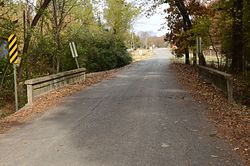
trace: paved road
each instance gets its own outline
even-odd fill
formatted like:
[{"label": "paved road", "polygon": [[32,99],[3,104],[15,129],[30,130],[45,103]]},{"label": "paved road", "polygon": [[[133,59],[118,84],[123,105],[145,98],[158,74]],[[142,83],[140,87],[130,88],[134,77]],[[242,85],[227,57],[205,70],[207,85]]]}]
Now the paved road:
[{"label": "paved road", "polygon": [[26,125],[11,131],[0,137],[0,166],[7,166],[123,166],[225,166],[229,165],[236,166],[240,165],[238,156],[233,153],[230,147],[221,140],[210,135],[216,130],[212,125],[208,123],[205,113],[206,106],[201,104],[197,104],[187,92],[181,88],[172,71],[168,68],[170,55],[169,51],[165,49],[157,49],[153,58],[133,65],[129,68],[122,71],[115,77],[105,81],[78,93],[70,97],[65,98],[63,103],[51,110],[41,117]]}]

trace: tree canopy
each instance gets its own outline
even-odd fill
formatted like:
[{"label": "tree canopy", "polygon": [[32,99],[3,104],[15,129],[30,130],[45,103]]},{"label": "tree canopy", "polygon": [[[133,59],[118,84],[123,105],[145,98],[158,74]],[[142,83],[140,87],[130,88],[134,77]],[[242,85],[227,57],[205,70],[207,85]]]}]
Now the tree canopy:
[{"label": "tree canopy", "polygon": [[[80,67],[86,67],[88,71],[98,71],[107,70],[123,66],[131,62],[132,58],[127,51],[130,33],[132,22],[140,12],[140,9],[125,0],[107,0],[103,1],[99,0],[86,0],[82,1],[76,0],[40,0],[32,1],[0,0],[0,55],[0,80],[1,82],[0,89],[7,89],[11,90],[13,87],[11,81],[13,76],[11,68],[6,56],[1,54],[6,54],[6,49],[4,43],[10,34],[15,33],[18,39],[18,51],[20,56],[18,68],[19,82],[28,79],[51,74],[76,68],[76,64],[70,53],[69,42],[75,42],[79,56],[78,58]],[[11,96],[6,90],[5,95]]]}]

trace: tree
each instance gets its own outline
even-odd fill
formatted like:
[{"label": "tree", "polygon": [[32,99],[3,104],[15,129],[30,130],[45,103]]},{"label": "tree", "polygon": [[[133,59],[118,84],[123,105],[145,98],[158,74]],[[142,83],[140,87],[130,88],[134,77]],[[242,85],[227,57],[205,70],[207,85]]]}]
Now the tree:
[{"label": "tree", "polygon": [[54,52],[54,61],[56,68],[56,72],[59,72],[60,70],[60,56],[59,56],[62,50],[61,36],[61,32],[67,25],[67,24],[72,20],[68,19],[70,21],[66,22],[65,23],[65,19],[69,16],[72,9],[79,5],[76,0],[52,0],[52,11],[53,21],[52,19],[53,24],[54,34],[54,38],[56,45]]},{"label": "tree", "polygon": [[231,9],[232,19],[233,17],[232,34],[232,41],[231,54],[232,60],[231,67],[231,71],[236,73],[238,72],[242,72],[243,70],[243,19],[243,0],[233,0],[233,5]]},{"label": "tree", "polygon": [[227,63],[229,67],[230,72],[236,74],[245,72],[248,58],[250,53],[249,52],[249,29],[250,25],[249,18],[250,13],[249,4],[249,0],[231,0],[227,1],[221,0],[212,5],[215,7],[214,11],[219,17],[219,21],[216,22],[221,26],[216,29],[220,32],[220,39],[222,47],[222,52],[226,55],[227,59]]},{"label": "tree", "polygon": [[[112,9],[106,8],[105,10],[112,19],[109,23],[104,20],[104,13],[96,9],[98,1],[84,0],[85,1],[73,0],[37,0],[34,5],[34,1],[26,0],[22,1],[4,0],[0,1],[0,36],[1,34],[0,45],[3,37],[7,39],[10,33],[15,33],[18,38],[19,51],[23,53],[21,59],[19,70],[19,77],[20,81],[27,79],[48,75],[57,72],[71,70],[76,68],[75,62],[71,55],[69,47],[69,42],[75,42],[79,57],[78,58],[80,66],[86,67],[88,71],[98,71],[107,70],[123,66],[130,63],[132,59],[130,55],[127,51],[126,43],[130,36],[130,30],[132,22],[138,10],[131,4],[121,0],[119,3],[114,1],[109,3],[117,3],[122,10],[117,9],[117,7],[111,5],[105,7],[111,7]],[[8,59],[2,58],[0,62],[0,85],[3,93],[0,93],[0,99],[8,96],[4,102],[8,102],[13,97],[12,92],[13,88],[11,85],[13,76]],[[112,16],[112,12],[115,8],[116,16]],[[0,54],[3,48],[0,46]],[[0,105],[4,104],[1,99]],[[22,103],[26,103],[23,98]],[[18,87],[20,89],[25,87]]]},{"label": "tree", "polygon": [[[192,29],[193,23],[193,21],[198,14],[202,14],[204,10],[204,6],[203,8],[199,3],[194,0],[189,1],[183,0],[155,0],[154,3],[153,7],[155,7],[160,4],[164,3],[168,3],[169,4],[169,8],[165,11],[169,14],[167,17],[168,25],[170,29],[172,32],[173,38],[171,39],[175,39],[177,45],[178,44],[179,45],[178,50],[180,54],[185,54],[186,64],[189,64],[189,47],[194,47],[195,43],[195,39],[194,34],[188,32]],[[203,53],[197,56],[199,56],[199,64],[202,65],[206,65],[206,63]]]},{"label": "tree", "polygon": [[[23,72],[24,68],[22,67],[24,67],[24,63],[27,63],[27,59],[29,47],[31,38],[33,34],[34,29],[38,23],[39,20],[48,6],[51,1],[52,0],[44,0],[42,4],[39,9],[38,9],[36,14],[31,23],[29,26],[29,30],[28,28],[26,32],[27,33],[24,38],[23,52],[21,61],[19,69],[19,79],[23,78],[22,77]],[[28,75],[25,76],[28,77]]]},{"label": "tree", "polygon": [[134,6],[133,5],[132,3],[128,3],[124,0],[106,0],[107,6],[106,10],[104,12],[104,18],[106,19],[107,23],[107,27],[110,28],[111,32],[115,35],[124,38],[127,36],[123,35],[130,30],[132,22],[139,13],[139,9]]},{"label": "tree", "polygon": [[139,31],[138,35],[140,38],[142,42],[141,41],[141,46],[142,48],[146,48],[146,50],[149,46],[148,40],[151,35],[150,32],[142,32],[144,31],[140,32]]},{"label": "tree", "polygon": [[242,12],[243,14],[242,18],[243,30],[243,41],[244,45],[243,50],[243,66],[244,74],[247,75],[247,68],[250,63],[250,30],[249,32],[250,26],[250,21],[249,23],[250,17],[250,0],[244,0],[243,4],[243,8]]}]

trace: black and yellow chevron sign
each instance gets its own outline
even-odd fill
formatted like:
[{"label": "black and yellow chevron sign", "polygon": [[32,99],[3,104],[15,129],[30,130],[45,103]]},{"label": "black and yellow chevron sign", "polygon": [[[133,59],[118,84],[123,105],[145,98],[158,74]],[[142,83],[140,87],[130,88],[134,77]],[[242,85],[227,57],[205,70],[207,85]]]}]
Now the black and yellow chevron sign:
[{"label": "black and yellow chevron sign", "polygon": [[11,34],[8,39],[9,46],[9,50],[10,62],[11,63],[17,64],[18,60],[17,62],[18,54],[18,50],[17,41],[17,37],[13,34]]}]

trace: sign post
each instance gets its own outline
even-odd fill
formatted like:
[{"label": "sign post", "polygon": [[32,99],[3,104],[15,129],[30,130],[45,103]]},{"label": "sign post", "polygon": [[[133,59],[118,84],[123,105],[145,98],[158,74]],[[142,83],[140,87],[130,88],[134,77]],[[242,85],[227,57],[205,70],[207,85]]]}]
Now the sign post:
[{"label": "sign post", "polygon": [[211,54],[209,54],[211,58],[212,54],[213,46],[211,46],[209,47],[210,53]]},{"label": "sign post", "polygon": [[18,100],[17,83],[17,76],[16,65],[18,62],[17,60],[18,56],[18,52],[17,39],[15,35],[13,34],[11,34],[8,39],[8,45],[9,43],[8,49],[9,47],[9,53],[10,63],[14,64],[13,65],[14,75],[14,81],[15,97],[15,102],[16,110],[17,112],[19,107],[18,104]]},{"label": "sign post", "polygon": [[70,42],[69,44],[72,56],[74,58],[78,69],[81,67],[79,67],[78,58],[77,60],[78,55],[75,44],[74,42]]},{"label": "sign post", "polygon": [[198,40],[199,42],[199,54],[202,54],[202,38],[201,37],[197,38],[200,40]]},{"label": "sign post", "polygon": [[14,74],[14,81],[15,95],[15,101],[16,111],[18,111],[19,106],[18,102],[18,98],[17,85],[17,75],[16,64],[13,64]]}]

